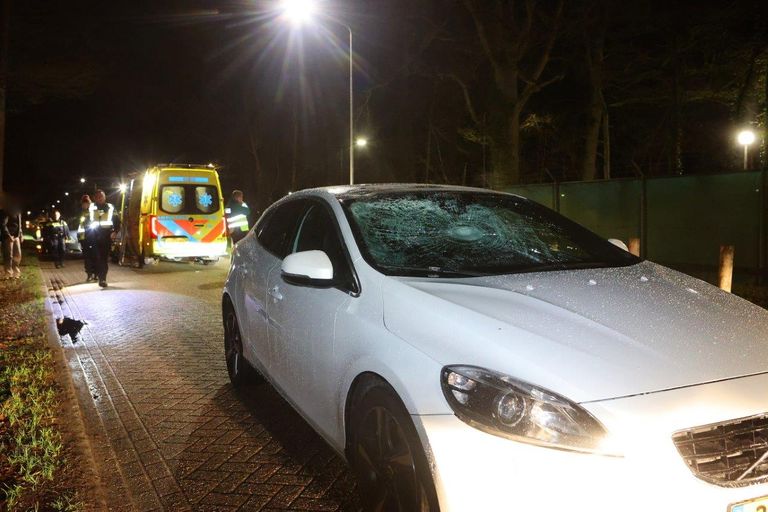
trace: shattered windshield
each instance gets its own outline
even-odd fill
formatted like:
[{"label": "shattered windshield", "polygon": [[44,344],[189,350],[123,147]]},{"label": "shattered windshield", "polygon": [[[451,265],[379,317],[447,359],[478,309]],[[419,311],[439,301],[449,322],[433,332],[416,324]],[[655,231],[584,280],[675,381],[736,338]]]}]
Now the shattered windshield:
[{"label": "shattered windshield", "polygon": [[423,190],[419,191],[381,193],[340,198],[364,257],[374,267],[387,275],[410,275],[436,277],[464,277],[510,273],[630,265],[640,260],[575,223],[540,205],[512,195],[468,191]]}]

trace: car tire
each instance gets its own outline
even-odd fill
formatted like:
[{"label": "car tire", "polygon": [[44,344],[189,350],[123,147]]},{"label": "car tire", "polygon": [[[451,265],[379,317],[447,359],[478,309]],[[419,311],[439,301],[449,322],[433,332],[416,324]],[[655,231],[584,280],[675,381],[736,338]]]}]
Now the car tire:
[{"label": "car tire", "polygon": [[223,311],[225,362],[230,381],[234,387],[240,387],[247,384],[256,383],[262,381],[261,377],[256,370],[252,368],[243,356],[243,345],[241,332],[236,314],[231,304],[232,303],[226,302]]},{"label": "car tire", "polygon": [[349,421],[348,459],[358,480],[363,510],[370,511],[435,512],[440,510],[428,462],[414,425],[404,405],[391,387],[379,379],[364,385],[364,390],[357,393],[357,399],[353,401]]}]

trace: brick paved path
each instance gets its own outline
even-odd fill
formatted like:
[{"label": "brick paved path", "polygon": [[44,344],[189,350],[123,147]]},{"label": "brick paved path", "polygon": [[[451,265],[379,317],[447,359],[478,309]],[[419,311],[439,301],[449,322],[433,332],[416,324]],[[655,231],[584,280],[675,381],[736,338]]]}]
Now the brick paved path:
[{"label": "brick paved path", "polygon": [[220,303],[220,295],[227,268],[226,260],[214,266],[162,263],[139,270],[110,266],[109,288],[102,290],[94,283],[85,283],[81,261],[68,261],[66,269],[54,269],[52,263],[41,263],[55,314],[59,304],[64,315],[89,321],[78,343],[73,345],[66,336],[61,343],[80,396],[81,406],[108,491],[111,510],[355,510],[354,481],[343,462],[267,384],[235,392],[229,384],[224,363]]}]

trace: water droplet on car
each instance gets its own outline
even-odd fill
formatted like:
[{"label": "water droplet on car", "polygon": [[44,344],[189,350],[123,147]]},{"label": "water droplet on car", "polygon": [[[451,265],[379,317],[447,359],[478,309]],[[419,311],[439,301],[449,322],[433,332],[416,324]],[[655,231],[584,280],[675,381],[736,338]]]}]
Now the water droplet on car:
[{"label": "water droplet on car", "polygon": [[641,282],[648,282],[649,279],[645,276],[641,276],[640,279]]},{"label": "water droplet on car", "polygon": [[588,283],[591,287],[592,286],[596,285],[597,283],[595,280],[591,279],[588,281]]},{"label": "water droplet on car", "polygon": [[532,291],[534,290],[534,286],[529,284],[530,285],[526,285],[526,290],[528,291]]}]

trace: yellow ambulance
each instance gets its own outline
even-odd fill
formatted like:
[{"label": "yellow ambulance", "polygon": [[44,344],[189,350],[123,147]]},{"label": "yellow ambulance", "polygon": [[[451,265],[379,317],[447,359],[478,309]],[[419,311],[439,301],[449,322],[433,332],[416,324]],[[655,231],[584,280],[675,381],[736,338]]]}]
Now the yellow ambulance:
[{"label": "yellow ambulance", "polygon": [[124,190],[121,207],[122,224],[118,250],[120,264],[134,264],[141,268],[145,263],[160,259],[176,261],[190,260],[210,263],[227,254],[227,232],[224,214],[224,203],[217,168],[212,164],[205,165],[183,164],[157,164],[141,175],[134,177]]}]

